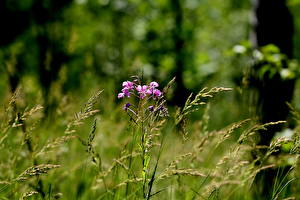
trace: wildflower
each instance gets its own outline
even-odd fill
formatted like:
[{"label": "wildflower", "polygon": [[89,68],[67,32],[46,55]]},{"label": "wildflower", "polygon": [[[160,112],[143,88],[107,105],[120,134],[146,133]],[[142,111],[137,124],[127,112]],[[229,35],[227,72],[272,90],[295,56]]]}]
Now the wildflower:
[{"label": "wildflower", "polygon": [[129,90],[130,90],[134,89],[134,85],[133,82],[129,81],[124,81],[122,84],[123,88],[125,89],[125,88]]},{"label": "wildflower", "polygon": [[156,89],[159,85],[157,82],[154,81],[149,84],[149,89],[147,90],[147,94],[152,95],[155,97],[159,97],[163,94],[162,93],[160,90]]},{"label": "wildflower", "polygon": [[163,94],[162,93],[160,90],[156,89],[154,89],[153,94],[155,97],[159,97]]},{"label": "wildflower", "polygon": [[164,117],[169,116],[168,109],[166,107],[162,106],[161,105],[158,109],[159,113],[160,116]]},{"label": "wildflower", "polygon": [[123,110],[127,111],[128,109],[131,105],[130,103],[126,103],[123,107]]},{"label": "wildflower", "polygon": [[124,88],[120,91],[122,91],[123,94],[124,92],[124,96],[129,97],[130,97],[130,93],[128,88]]},{"label": "wildflower", "polygon": [[130,90],[133,90],[134,89],[134,85],[133,82],[129,81],[125,81],[122,83],[123,89],[121,90],[122,92],[118,94],[118,98],[121,99],[119,98],[124,98],[126,95],[126,97],[130,97]]},{"label": "wildflower", "polygon": [[156,82],[154,81],[149,84],[150,86],[150,88],[155,88],[159,86],[160,85]]},{"label": "wildflower", "polygon": [[121,99],[119,98],[124,98],[125,94],[123,93],[118,93],[118,98]]},{"label": "wildflower", "polygon": [[147,93],[148,89],[148,86],[146,85],[140,86],[142,85],[138,85],[136,88],[136,89],[139,94],[141,99],[143,99],[147,96],[148,92]]},{"label": "wildflower", "polygon": [[159,97],[163,94],[162,93],[160,90],[152,88],[151,88],[147,90],[147,94],[152,95],[155,97]]},{"label": "wildflower", "polygon": [[150,112],[152,112],[154,111],[154,106],[152,105],[147,108]]}]

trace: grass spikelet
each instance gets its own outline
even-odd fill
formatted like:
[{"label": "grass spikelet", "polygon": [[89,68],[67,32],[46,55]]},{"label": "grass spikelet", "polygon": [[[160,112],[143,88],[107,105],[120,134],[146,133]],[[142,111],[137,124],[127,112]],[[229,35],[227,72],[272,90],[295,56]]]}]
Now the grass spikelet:
[{"label": "grass spikelet", "polygon": [[25,120],[24,121],[29,117],[35,113],[43,109],[43,106],[39,105],[37,105],[35,106],[29,110],[27,112],[25,109],[25,111],[21,117],[21,120]]},{"label": "grass spikelet", "polygon": [[176,160],[175,160],[169,164],[169,168],[168,166],[167,170],[170,169],[175,168],[177,164],[181,162],[183,160],[190,157],[192,154],[193,153],[187,153],[182,155],[181,155],[176,158]]},{"label": "grass spikelet", "polygon": [[103,91],[104,90],[100,90],[90,97],[88,101],[84,105],[80,112],[79,112],[74,115],[74,119],[67,125],[67,127],[65,131],[66,134],[71,134],[75,132],[77,131],[73,128],[76,126],[78,126],[82,124],[84,119],[85,119],[99,112],[99,110],[94,110],[93,108],[100,96]]},{"label": "grass spikelet", "polygon": [[9,181],[0,181],[0,185],[4,185],[11,184]]},{"label": "grass spikelet", "polygon": [[104,90],[100,90],[98,91],[88,99],[87,103],[85,104],[83,109],[82,109],[80,113],[84,114],[85,113],[91,112],[93,109],[93,108],[100,96],[103,91]]},{"label": "grass spikelet", "polygon": [[17,113],[16,108],[16,102],[17,100],[20,96],[20,90],[18,87],[17,89],[12,95],[9,99],[8,103],[4,105],[3,111],[1,108],[0,111],[0,125],[1,135],[3,135],[3,136],[0,140],[0,144],[5,139],[7,131],[12,127],[12,125],[15,121]]},{"label": "grass spikelet", "polygon": [[44,153],[48,153],[50,152],[54,149],[71,140],[72,139],[76,138],[76,136],[68,135],[64,136],[62,136],[57,138],[52,141],[48,141],[46,145],[43,146],[41,150],[37,152],[35,156],[37,157],[46,154]]},{"label": "grass spikelet", "polygon": [[35,106],[29,110],[28,109],[27,107],[24,112],[22,113],[24,114],[18,113],[17,114],[14,121],[12,125],[12,127],[19,127],[24,125],[24,121],[28,120],[29,116],[30,117],[39,111],[43,109],[43,106],[39,105],[37,105]]},{"label": "grass spikelet", "polygon": [[30,191],[25,193],[24,193],[21,198],[23,200],[23,199],[27,199],[33,196],[34,195],[38,194],[38,192],[36,191]]},{"label": "grass spikelet", "polygon": [[[296,154],[300,154],[300,137],[299,133],[293,137],[293,144],[294,144],[291,150],[291,153]],[[1,145],[1,140],[0,143]]]},{"label": "grass spikelet", "polygon": [[100,173],[99,172],[99,177],[101,178],[105,177],[112,172],[115,167],[121,163],[122,163],[123,166],[123,161],[129,158],[132,158],[137,157],[141,155],[141,153],[136,152],[132,152],[134,153],[128,154],[126,155],[121,157],[118,159],[114,159],[114,162],[112,164],[107,170]]},{"label": "grass spikelet", "polygon": [[171,169],[173,170],[169,170],[159,176],[158,179],[159,180],[165,179],[171,177],[175,175],[190,176],[206,177],[208,175],[206,175],[199,171],[195,169]]},{"label": "grass spikelet", "polygon": [[173,77],[171,81],[169,81],[169,82],[163,89],[163,93],[166,94],[167,94],[170,88],[174,85],[176,78],[177,77]]},{"label": "grass spikelet", "polygon": [[219,87],[215,87],[208,90],[207,88],[203,88],[200,92],[195,95],[194,98],[192,92],[186,101],[184,107],[182,108],[178,108],[175,114],[175,123],[179,128],[180,132],[184,135],[183,136],[185,140],[188,133],[186,130],[187,122],[187,116],[192,113],[200,109],[201,106],[207,104],[208,99],[213,97],[217,94],[224,91],[230,91],[233,89],[229,88]]},{"label": "grass spikelet", "polygon": [[282,200],[296,200],[296,197],[287,197],[289,198],[285,198]]},{"label": "grass spikelet", "polygon": [[272,126],[280,124],[286,123],[286,121],[278,121],[276,122],[271,122],[259,125],[255,125],[244,131],[241,135],[238,141],[239,144],[240,142],[240,144],[244,142],[248,137],[253,135],[257,133],[258,131],[263,130],[268,130],[266,129],[270,126]]},{"label": "grass spikelet", "polygon": [[121,183],[120,183],[113,188],[118,188],[124,186],[125,186],[129,183],[136,183],[144,181],[144,179],[142,178],[137,178],[133,179],[128,179],[124,181]]},{"label": "grass spikelet", "polygon": [[13,106],[13,103],[14,105],[21,95],[20,88],[17,88],[15,92],[14,92],[10,98],[8,105],[8,107]]},{"label": "grass spikelet", "polygon": [[27,181],[30,177],[38,176],[42,174],[47,174],[49,170],[57,168],[61,167],[59,166],[61,165],[47,164],[40,164],[42,165],[33,166],[27,169],[17,177],[14,181],[19,182]]},{"label": "grass spikelet", "polygon": [[254,170],[248,178],[249,181],[251,179],[254,180],[255,176],[260,172],[267,169],[272,168],[276,166],[275,164],[271,164],[269,165],[263,166],[258,168]]},{"label": "grass spikelet", "polygon": [[203,88],[193,99],[193,94],[190,94],[190,95],[186,101],[184,106],[180,112],[178,114],[176,118],[176,124],[180,123],[182,119],[182,118],[191,113],[198,110],[201,105],[205,105],[207,103],[207,99],[210,98],[214,97],[216,94],[225,91],[230,91],[233,89],[229,88],[219,87],[215,87],[208,90],[207,88]]},{"label": "grass spikelet", "polygon": [[274,153],[279,151],[281,146],[284,144],[286,144],[290,142],[292,142],[294,141],[285,137],[280,137],[278,138],[277,138],[273,140],[272,140],[270,144],[267,152],[264,157],[264,158],[268,158],[268,156],[272,155]]},{"label": "grass spikelet", "polygon": [[230,136],[235,130],[240,128],[245,124],[251,120],[249,119],[244,120],[239,122],[234,123],[226,128],[222,130],[217,133],[219,135],[220,139],[219,138],[218,143],[217,145],[221,144],[223,142],[230,137]]},{"label": "grass spikelet", "polygon": [[193,155],[192,154],[191,152],[187,153],[179,156],[177,156],[177,158],[169,164],[167,168],[165,168],[165,169],[159,177],[162,179],[166,177],[168,177],[172,175],[178,164],[182,161],[187,158],[189,158]]},{"label": "grass spikelet", "polygon": [[219,188],[223,186],[234,185],[239,185],[243,183],[240,181],[230,180],[226,180],[228,181],[223,181],[215,184],[215,186],[214,184],[215,188]]},{"label": "grass spikelet", "polygon": [[298,111],[289,103],[287,103],[288,106],[290,110],[290,112],[292,115],[294,119],[294,121],[295,119],[297,123],[300,124],[300,115]]},{"label": "grass spikelet", "polygon": [[95,137],[96,127],[97,123],[95,122],[97,122],[95,118],[92,128],[92,131],[90,133],[88,137],[87,144],[87,151],[89,154],[93,154],[95,153],[93,147],[92,143]]}]

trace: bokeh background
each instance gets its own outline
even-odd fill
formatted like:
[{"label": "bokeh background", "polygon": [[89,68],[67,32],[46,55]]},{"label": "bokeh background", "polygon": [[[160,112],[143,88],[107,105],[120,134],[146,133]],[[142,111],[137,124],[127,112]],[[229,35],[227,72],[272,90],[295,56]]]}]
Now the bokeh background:
[{"label": "bokeh background", "polygon": [[[251,28],[249,21],[252,5],[248,0],[230,0],[226,1],[218,0],[151,0],[147,1],[139,0],[2,0],[0,4],[0,70],[0,97],[1,101],[20,86],[28,98],[36,99],[46,105],[47,110],[55,109],[63,97],[68,94],[78,98],[86,96],[97,89],[105,89],[105,94],[109,97],[108,101],[116,101],[116,94],[121,86],[121,82],[133,75],[143,76],[145,80],[153,79],[164,85],[176,75],[178,90],[183,91],[183,95],[178,95],[174,98],[170,97],[170,102],[174,104],[181,104],[186,96],[191,92],[195,92],[206,86],[218,86],[237,87],[236,80],[242,77],[244,63],[234,63],[236,58],[232,50],[234,46],[248,40]],[[229,94],[217,109],[218,113],[220,126],[234,120],[239,113],[240,108],[235,104],[233,94]],[[300,4],[291,2],[291,9],[295,10]],[[296,57],[300,55],[298,47]],[[300,39],[295,37],[295,41]]]},{"label": "bokeh background", "polygon": [[[39,99],[45,103],[48,111],[55,108],[64,95],[71,94],[75,96],[82,97],[97,88],[103,88],[108,96],[114,96],[120,87],[120,83],[132,75],[143,76],[146,80],[153,79],[164,85],[176,75],[177,85],[176,98],[170,98],[172,103],[180,106],[188,94],[197,91],[205,86],[215,86],[240,87],[243,73],[248,64],[246,59],[237,58],[233,50],[234,46],[249,41],[251,30],[251,15],[253,15],[253,4],[248,0],[151,0],[147,1],[137,0],[27,0],[20,1],[13,0],[1,0],[0,5],[0,99],[4,99],[9,92],[14,92],[18,87],[22,87],[26,94],[33,99]],[[234,94],[225,97],[224,103],[217,107],[219,119],[225,124],[243,114],[240,108],[241,99]],[[290,0],[285,2],[289,8],[294,20],[294,50],[293,58],[298,59],[300,55],[300,35],[299,0]],[[109,101],[116,101],[112,97]]]}]

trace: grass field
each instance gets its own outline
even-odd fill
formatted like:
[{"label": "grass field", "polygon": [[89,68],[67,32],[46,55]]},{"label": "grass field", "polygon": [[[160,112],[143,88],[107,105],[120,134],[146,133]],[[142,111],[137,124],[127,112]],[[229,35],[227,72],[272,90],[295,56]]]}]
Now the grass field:
[{"label": "grass field", "polygon": [[[271,193],[268,199],[300,199],[299,179],[299,128],[297,124],[294,130],[286,129],[273,140],[270,146],[257,146],[256,142],[261,130],[283,122],[273,122],[266,124],[256,124],[254,119],[241,119],[222,128],[209,128],[214,121],[209,111],[217,112],[209,102],[220,97],[224,97],[233,91],[229,88],[205,88],[198,93],[189,97],[182,108],[171,107],[165,97],[172,89],[174,80],[164,87],[141,82],[138,78],[133,85],[123,85],[123,97],[108,92],[106,88],[89,92],[91,98],[68,96],[61,97],[55,110],[49,112],[39,100],[31,98],[21,89],[12,95],[7,95],[1,107],[0,117],[1,121],[0,132],[0,199],[64,199],[68,200],[79,199],[188,199],[226,199],[230,200],[265,199],[265,197],[257,197],[264,185],[269,185]],[[276,172],[273,180],[266,184],[254,180],[256,176],[270,170]],[[297,123],[300,119],[297,112],[293,111]],[[137,86],[147,84],[147,91]],[[197,112],[197,119],[190,117]],[[289,131],[295,133],[289,137]],[[129,99],[126,95],[131,95]]]}]

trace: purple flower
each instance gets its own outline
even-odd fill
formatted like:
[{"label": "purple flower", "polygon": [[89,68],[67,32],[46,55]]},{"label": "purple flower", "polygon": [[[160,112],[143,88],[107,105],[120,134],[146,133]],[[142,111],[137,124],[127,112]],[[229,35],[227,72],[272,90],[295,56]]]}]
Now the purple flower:
[{"label": "purple flower", "polygon": [[156,89],[159,85],[157,82],[154,81],[150,83],[149,86],[148,90],[146,92],[147,94],[152,95],[153,95],[154,99],[155,97],[159,97],[163,94],[162,93],[160,90]]},{"label": "purple flower", "polygon": [[162,96],[162,92],[160,90],[151,88],[147,90],[147,94],[153,95],[154,97],[158,97]]},{"label": "purple flower", "polygon": [[122,84],[123,88],[130,89],[128,90],[132,89],[130,90],[134,89],[134,85],[133,82],[129,81],[124,81]]},{"label": "purple flower", "polygon": [[149,89],[147,89],[146,93],[150,95],[154,94],[153,93],[153,89],[151,88]]},{"label": "purple flower", "polygon": [[124,88],[120,91],[122,91],[122,94],[123,92],[126,97],[130,97],[130,93],[128,88]]},{"label": "purple flower", "polygon": [[160,97],[162,96],[162,92],[158,89],[156,88],[160,86],[159,85],[157,82],[153,81],[148,85],[135,85],[137,84],[131,81],[124,81],[122,84],[123,89],[122,87],[121,93],[118,94],[118,98],[130,97],[134,90],[135,89],[138,94],[140,99],[144,99],[147,95],[151,95],[155,100],[156,97]]},{"label": "purple flower", "polygon": [[160,85],[156,82],[154,81],[149,84],[151,88],[155,88],[159,86]]},{"label": "purple flower", "polygon": [[152,105],[147,108],[150,112],[152,112],[154,111],[154,106]]},{"label": "purple flower", "polygon": [[138,85],[136,88],[137,91],[140,92],[145,92],[148,88],[148,86],[146,85],[140,86],[142,85]]},{"label": "purple flower", "polygon": [[118,98],[121,99],[119,98],[124,98],[125,94],[123,93],[118,93]]},{"label": "purple flower", "polygon": [[161,105],[158,109],[159,113],[160,116],[165,117],[169,115],[168,113],[168,109],[166,107],[162,106]]},{"label": "purple flower", "polygon": [[130,103],[126,103],[123,107],[123,110],[127,111],[128,109],[131,105]]},{"label": "purple flower", "polygon": [[159,97],[163,94],[162,93],[160,90],[156,89],[153,90],[153,94],[155,97]]},{"label": "purple flower", "polygon": [[124,98],[126,95],[126,97],[130,97],[130,90],[133,90],[134,89],[134,85],[133,82],[129,81],[125,81],[122,83],[123,89],[121,90],[122,92],[118,94],[118,98],[121,99],[119,98]]},{"label": "purple flower", "polygon": [[139,94],[141,99],[144,99],[145,98],[147,94],[148,86],[146,85],[140,86],[142,85],[138,85],[136,88],[136,89]]}]

